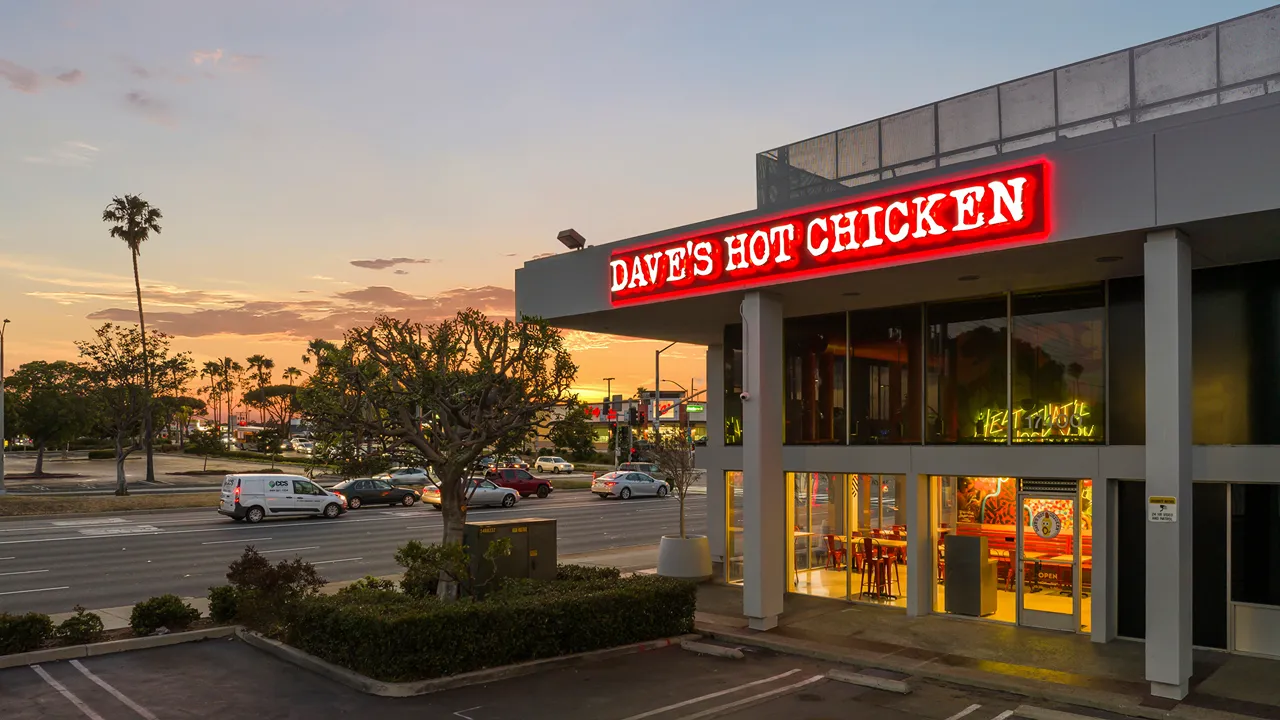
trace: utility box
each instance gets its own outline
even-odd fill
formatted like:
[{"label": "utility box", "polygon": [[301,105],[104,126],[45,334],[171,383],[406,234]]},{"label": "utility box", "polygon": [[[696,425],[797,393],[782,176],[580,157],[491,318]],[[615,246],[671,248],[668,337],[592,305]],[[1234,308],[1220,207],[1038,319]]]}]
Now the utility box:
[{"label": "utility box", "polygon": [[977,617],[984,617],[994,614],[997,608],[997,561],[990,557],[987,537],[949,535],[944,539],[945,555],[945,609],[947,613]]},{"label": "utility box", "polygon": [[[553,581],[556,577],[557,566],[556,519],[525,518],[521,519],[469,522],[464,525],[464,543],[468,549],[472,577],[479,588],[497,578],[511,577]],[[493,541],[508,538],[511,543],[511,553],[505,557],[499,556],[492,563],[484,557]]]}]

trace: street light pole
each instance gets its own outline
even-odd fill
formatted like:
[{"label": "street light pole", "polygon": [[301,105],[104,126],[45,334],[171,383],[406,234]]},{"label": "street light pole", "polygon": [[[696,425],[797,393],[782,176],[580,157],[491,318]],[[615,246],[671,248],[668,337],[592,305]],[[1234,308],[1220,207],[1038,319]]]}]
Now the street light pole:
[{"label": "street light pole", "polygon": [[616,424],[616,415],[615,420],[611,421],[609,415],[614,407],[611,391],[611,382],[615,377],[602,378],[607,382],[606,403],[604,410],[606,423],[610,423],[612,442],[614,449],[614,467],[616,468],[618,464],[619,454],[619,446],[617,429]]},{"label": "street light pole", "polygon": [[0,495],[4,495],[6,491],[4,482],[5,466],[5,452],[7,448],[5,441],[5,426],[4,417],[5,413],[4,370],[4,336],[9,320],[5,318],[0,324]]},{"label": "street light pole", "polygon": [[661,441],[660,430],[660,417],[661,413],[660,402],[661,373],[660,372],[660,358],[661,354],[678,343],[672,342],[665,347],[655,352],[655,373],[654,402],[652,407],[654,434],[654,441],[655,445]]}]

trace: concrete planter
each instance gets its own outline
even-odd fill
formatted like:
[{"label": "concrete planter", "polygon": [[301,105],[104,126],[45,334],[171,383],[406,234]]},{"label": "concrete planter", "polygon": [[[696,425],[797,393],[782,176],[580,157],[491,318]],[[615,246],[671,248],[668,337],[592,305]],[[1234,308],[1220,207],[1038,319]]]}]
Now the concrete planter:
[{"label": "concrete planter", "polygon": [[690,535],[684,538],[676,536],[663,536],[660,541],[657,568],[657,574],[661,576],[700,581],[709,579],[712,575],[712,569],[708,538],[703,535]]}]

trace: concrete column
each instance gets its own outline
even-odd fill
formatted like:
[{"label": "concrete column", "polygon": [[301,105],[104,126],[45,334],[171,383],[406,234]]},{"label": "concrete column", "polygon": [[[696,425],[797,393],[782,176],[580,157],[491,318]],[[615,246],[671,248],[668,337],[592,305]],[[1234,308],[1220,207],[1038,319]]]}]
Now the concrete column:
[{"label": "concrete column", "polygon": [[1191,361],[1191,256],[1186,238],[1176,229],[1149,233],[1144,248],[1145,299],[1146,419],[1145,471],[1147,495],[1177,497],[1176,522],[1146,522],[1146,675],[1153,695],[1182,700],[1188,693],[1192,667],[1192,606]]},{"label": "concrete column", "polygon": [[1119,481],[1103,477],[1101,473],[1095,473],[1093,484],[1093,535],[1091,625],[1091,641],[1101,643],[1111,642],[1116,636],[1118,601],[1117,589],[1118,529],[1118,493]]},{"label": "concrete column", "polygon": [[748,397],[743,404],[744,566],[744,612],[752,629],[767,630],[776,626],[783,607],[786,568],[785,525],[786,492],[781,458],[784,384],[783,366],[782,305],[776,296],[757,291],[747,293],[742,303],[744,364],[744,390]]},{"label": "concrete column", "polygon": [[905,522],[908,537],[906,577],[907,583],[907,615],[913,617],[928,615],[932,610],[933,583],[936,576],[936,566],[934,562],[933,545],[934,541],[929,511],[931,498],[928,476],[909,472],[906,477]]},{"label": "concrete column", "polygon": [[[723,457],[721,450],[724,446],[724,345],[713,345],[707,347],[706,358],[707,367],[706,371],[707,393],[705,400],[707,431],[707,455],[714,453],[715,457]],[[713,562],[721,564],[725,561],[727,504],[725,477],[725,471],[731,469],[699,462],[699,467],[706,469],[707,497],[707,527],[710,552]]]}]

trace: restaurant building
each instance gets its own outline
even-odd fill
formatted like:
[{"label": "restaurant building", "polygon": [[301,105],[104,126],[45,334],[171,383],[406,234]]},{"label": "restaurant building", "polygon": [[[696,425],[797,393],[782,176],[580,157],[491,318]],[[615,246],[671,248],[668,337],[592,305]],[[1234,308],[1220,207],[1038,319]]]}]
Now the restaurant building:
[{"label": "restaurant building", "polygon": [[755,629],[775,627],[788,591],[894,606],[911,616],[934,614],[1088,634],[1095,642],[1143,638],[1153,694],[1180,698],[1187,693],[1193,646],[1280,658],[1280,7],[829,132],[757,155],[757,207],[751,211],[532,261],[516,273],[518,311],[573,329],[707,345],[708,443],[696,456],[708,472],[709,538],[719,581],[743,584],[744,612]]}]

